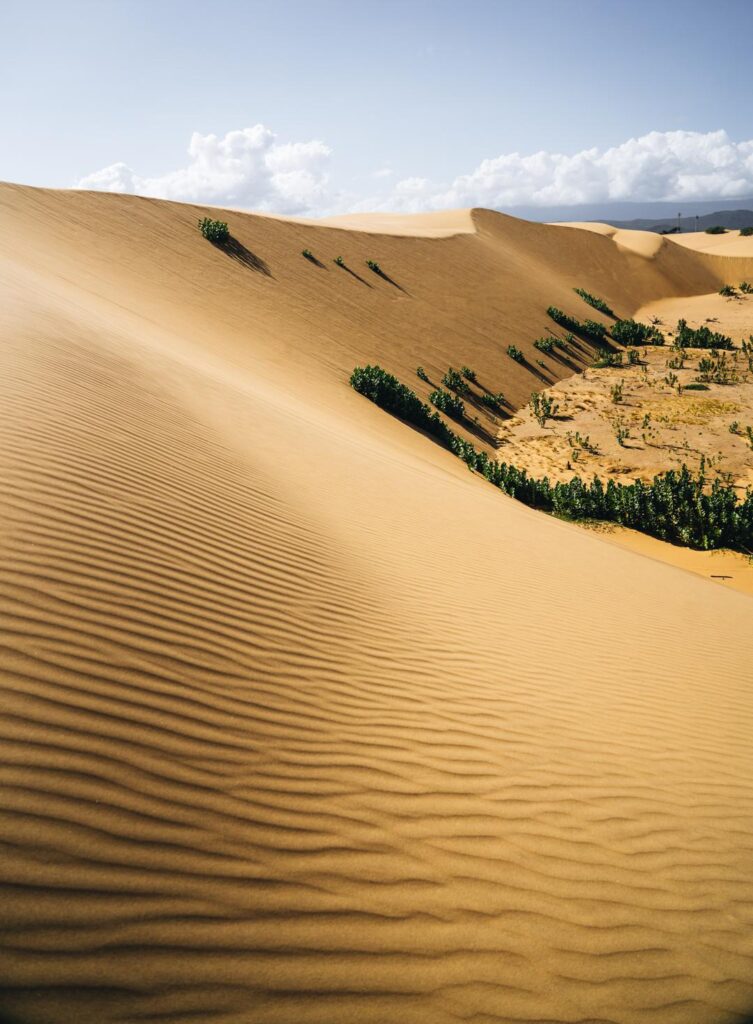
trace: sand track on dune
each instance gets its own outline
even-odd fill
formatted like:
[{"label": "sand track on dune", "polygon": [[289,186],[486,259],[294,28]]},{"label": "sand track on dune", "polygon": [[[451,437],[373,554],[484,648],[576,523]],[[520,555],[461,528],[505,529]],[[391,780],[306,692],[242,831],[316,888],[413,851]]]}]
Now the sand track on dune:
[{"label": "sand track on dune", "polygon": [[[753,801],[750,601],[539,515],[500,495],[441,450],[346,389],[343,370],[392,317],[388,290],[341,329],[301,276],[310,339],[277,294],[297,284],[265,248],[274,281],[261,281],[208,261],[226,310],[201,319],[190,304],[206,252],[183,251],[179,282],[151,291],[145,268],[100,266],[88,249],[78,255],[61,218],[68,196],[46,197],[50,252],[68,256],[42,266],[32,250],[4,264],[0,388],[0,536],[2,709],[0,1009],[25,1022],[216,1021],[260,1024],[497,1021],[732,1022],[753,1003]],[[486,259],[506,265],[515,244],[482,219],[480,234],[469,238],[469,289]],[[183,207],[124,203],[135,251],[148,251],[153,209],[179,236]],[[422,275],[431,275],[431,253],[416,249]],[[109,222],[113,246],[124,225]]]}]

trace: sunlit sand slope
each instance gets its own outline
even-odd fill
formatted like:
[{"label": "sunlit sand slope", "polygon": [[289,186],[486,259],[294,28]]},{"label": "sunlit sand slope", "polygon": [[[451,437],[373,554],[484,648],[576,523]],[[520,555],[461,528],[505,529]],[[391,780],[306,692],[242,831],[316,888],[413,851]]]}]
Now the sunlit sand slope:
[{"label": "sunlit sand slope", "polygon": [[[269,1024],[504,1022],[737,1022],[753,1002],[753,604],[748,598],[616,547],[506,499],[425,438],[381,412],[347,388],[347,371],[366,358],[396,370],[467,359],[521,397],[533,387],[521,368],[504,366],[499,338],[535,338],[548,302],[564,305],[577,282],[631,309],[693,281],[708,292],[715,276],[702,257],[677,247],[650,264],[593,235],[474,212],[475,233],[443,238],[378,237],[231,214],[232,232],[254,256],[235,261],[199,238],[193,208],[113,196],[50,193],[6,187],[1,191],[0,520],[3,638],[0,1008],[17,1022],[206,1021]],[[375,278],[365,285],[330,264],[339,251],[356,267],[375,257],[401,288]],[[303,246],[321,256],[326,271],[300,257]]]}]

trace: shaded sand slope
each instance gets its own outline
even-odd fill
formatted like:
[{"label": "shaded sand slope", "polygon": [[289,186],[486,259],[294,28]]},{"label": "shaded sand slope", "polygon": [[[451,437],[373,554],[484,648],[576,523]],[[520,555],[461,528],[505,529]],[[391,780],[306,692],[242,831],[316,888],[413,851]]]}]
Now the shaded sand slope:
[{"label": "shaded sand slope", "polygon": [[[420,328],[424,360],[446,361],[445,323],[467,323],[479,364],[493,313],[475,308],[499,277],[512,290],[498,298],[501,319],[537,317],[538,283],[528,296],[511,284],[546,275],[547,302],[564,295],[567,262],[582,257],[581,283],[596,290],[624,257],[590,252],[591,236],[475,214],[478,234],[436,239],[379,238],[377,258],[410,295],[380,281],[351,299],[346,278],[310,284],[311,268],[289,248],[369,253],[375,238],[240,216],[233,232],[268,265],[269,277],[195,241],[193,209],[129,198],[4,190],[0,319],[0,526],[3,624],[1,1009],[20,1022],[201,1021],[326,1024],[353,1022],[736,1022],[753,1004],[753,710],[751,600],[621,549],[507,500],[426,439],[391,419],[345,387],[345,372],[358,358],[400,363],[410,330]],[[670,265],[629,284],[648,301],[675,273]],[[684,271],[704,282],[711,273],[702,261]]]}]

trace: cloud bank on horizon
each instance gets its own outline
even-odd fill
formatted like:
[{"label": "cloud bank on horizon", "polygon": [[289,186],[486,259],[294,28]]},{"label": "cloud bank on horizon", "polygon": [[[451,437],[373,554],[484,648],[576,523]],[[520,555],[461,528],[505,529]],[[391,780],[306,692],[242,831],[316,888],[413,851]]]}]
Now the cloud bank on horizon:
[{"label": "cloud bank on horizon", "polygon": [[[124,163],[114,163],[79,180],[76,188],[132,193],[180,201],[246,208],[269,213],[311,215],[373,210],[416,212],[471,206],[502,208],[590,204],[614,201],[656,201],[732,199],[753,194],[753,140],[733,142],[724,130],[703,133],[687,131],[652,132],[604,150],[592,148],[571,155],[542,151],[527,155],[510,153],[483,160],[476,168],[446,184],[421,177],[404,178],[380,192],[362,196],[334,191],[330,185],[331,149],[321,141],[280,143],[272,130],[261,125],[229,132],[224,136],[193,134],[188,149],[188,161],[185,167],[154,177],[141,177]],[[371,179],[390,176],[377,170]]]}]

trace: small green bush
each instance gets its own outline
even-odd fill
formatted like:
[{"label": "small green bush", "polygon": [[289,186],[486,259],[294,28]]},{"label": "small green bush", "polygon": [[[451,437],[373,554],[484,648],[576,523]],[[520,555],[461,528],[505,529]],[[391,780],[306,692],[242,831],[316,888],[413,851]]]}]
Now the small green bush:
[{"label": "small green bush", "polygon": [[206,217],[197,221],[202,236],[206,239],[215,244],[221,244],[227,241],[229,237],[229,228],[227,223]]},{"label": "small green bush", "polygon": [[555,417],[559,409],[558,404],[552,400],[550,396],[544,393],[534,392],[531,396],[530,403],[533,414],[541,427],[544,427],[548,419]]},{"label": "small green bush", "polygon": [[746,281],[744,281],[739,284],[739,291],[744,294],[753,294],[753,285]]},{"label": "small green bush", "polygon": [[464,404],[460,398],[448,392],[438,388],[431,392],[429,399],[432,404],[441,411],[457,420],[462,420],[465,415],[465,408]]},{"label": "small green bush", "polygon": [[302,252],[302,256],[308,260],[314,262],[316,259],[312,251],[308,249],[304,249]]},{"label": "small green bush", "polygon": [[684,390],[699,391],[708,391],[709,389],[708,385],[703,383],[696,382],[692,382],[684,385]]},{"label": "small green bush", "polygon": [[628,365],[638,365],[640,361],[639,353],[637,349],[629,348],[626,353]]},{"label": "small green bush", "polygon": [[740,229],[740,236],[747,237],[753,235],[753,226],[748,226]]},{"label": "small green bush", "polygon": [[592,365],[595,368],[613,368],[622,367],[623,363],[623,353],[619,351],[615,352],[607,350],[600,350],[599,355]]},{"label": "small green bush", "polygon": [[664,345],[665,338],[655,326],[647,326],[632,319],[617,320],[611,330],[612,337],[621,344],[626,346],[649,345]]},{"label": "small green bush", "polygon": [[555,344],[554,340],[551,338],[538,338],[533,343],[534,347],[540,351],[548,354],[552,354],[554,350]]},{"label": "small green bush", "polygon": [[502,408],[506,401],[504,394],[500,392],[496,394],[488,393],[482,394],[480,400],[483,405],[495,412],[503,412]]},{"label": "small green bush", "polygon": [[607,332],[606,326],[593,320],[587,319],[581,325],[581,332],[587,336],[597,341],[602,341],[606,338]]},{"label": "small green bush", "polygon": [[522,363],[526,360],[521,350],[514,345],[509,345],[506,350],[507,353],[510,358],[519,363]]},{"label": "small green bush", "polygon": [[685,319],[680,319],[677,325],[674,345],[683,348],[732,349],[733,345],[731,338],[718,332],[713,332],[705,325],[695,329],[689,327]]},{"label": "small green bush", "polygon": [[612,403],[617,404],[622,403],[623,397],[624,381],[620,381],[612,385],[610,389],[610,394]]},{"label": "small green bush", "polygon": [[736,289],[732,286],[728,285],[723,285],[719,290],[719,294],[724,297],[736,297],[737,293]]},{"label": "small green bush", "polygon": [[431,383],[429,378],[425,370],[422,366],[416,368],[416,373],[419,378],[425,382]]},{"label": "small green bush", "polygon": [[374,272],[378,274],[382,274],[382,270],[378,262],[371,260],[366,260],[366,265]]},{"label": "small green bush", "polygon": [[550,306],[546,312],[554,322],[566,329],[573,332],[577,332],[581,331],[581,325],[577,318],[572,317],[556,307]]},{"label": "small green bush", "polygon": [[343,257],[342,256],[338,256],[334,258],[333,262],[340,267],[345,267],[345,262]]},{"label": "small green bush", "polygon": [[722,234],[727,233],[727,229],[724,227],[719,225],[715,225],[705,229],[705,233],[712,235],[718,235]]},{"label": "small green bush", "polygon": [[601,299],[589,293],[581,288],[573,288],[574,292],[580,296],[587,304],[608,316],[614,316],[612,309]]},{"label": "small green bush", "polygon": [[461,366],[461,372],[464,378],[472,383],[477,384],[477,375],[475,371],[467,366]]},{"label": "small green bush", "polygon": [[457,371],[450,367],[446,373],[442,376],[442,383],[445,387],[462,395],[467,394],[470,390],[463,376]]},{"label": "small green bush", "polygon": [[397,379],[377,365],[364,367],[356,367],[350,377],[350,384],[357,391],[385,410],[422,429],[445,442],[449,441],[451,432],[442,419],[418,398],[416,394]]}]

